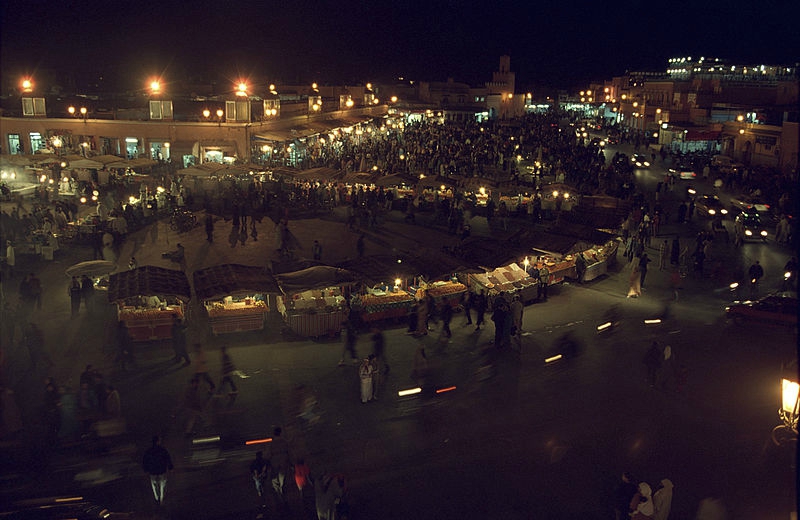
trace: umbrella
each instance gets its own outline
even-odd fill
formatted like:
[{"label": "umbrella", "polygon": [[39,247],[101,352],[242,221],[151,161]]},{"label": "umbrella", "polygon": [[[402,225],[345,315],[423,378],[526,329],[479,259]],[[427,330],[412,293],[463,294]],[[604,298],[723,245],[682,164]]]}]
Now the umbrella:
[{"label": "umbrella", "polygon": [[91,277],[97,277],[112,273],[116,270],[116,264],[110,261],[104,260],[94,260],[81,262],[70,267],[65,270],[65,274],[69,277],[85,275]]}]

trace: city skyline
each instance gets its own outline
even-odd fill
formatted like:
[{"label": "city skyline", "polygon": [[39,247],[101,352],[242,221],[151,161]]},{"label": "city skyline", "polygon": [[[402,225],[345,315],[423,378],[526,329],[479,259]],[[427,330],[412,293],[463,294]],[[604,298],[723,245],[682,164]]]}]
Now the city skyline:
[{"label": "city skyline", "polygon": [[7,78],[53,71],[61,78],[72,76],[78,82],[102,75],[112,89],[137,89],[146,77],[161,76],[169,80],[234,81],[240,78],[273,78],[276,83],[358,84],[369,81],[386,82],[399,78],[441,82],[451,78],[477,87],[490,80],[500,55],[509,55],[518,90],[571,89],[633,70],[665,71],[669,57],[695,55],[715,56],[732,62],[792,65],[797,62],[800,36],[791,26],[800,11],[797,4],[779,1],[755,4],[737,0],[721,5],[674,2],[666,9],[629,2],[611,7],[579,1],[537,6],[503,0],[489,6],[470,0],[459,2],[359,2],[343,5],[326,0],[288,4],[242,0],[232,5],[206,0],[197,0],[188,11],[183,4],[169,0],[152,5],[129,2],[116,3],[113,11],[100,2],[44,2],[37,4],[9,0],[2,7],[2,72]]}]

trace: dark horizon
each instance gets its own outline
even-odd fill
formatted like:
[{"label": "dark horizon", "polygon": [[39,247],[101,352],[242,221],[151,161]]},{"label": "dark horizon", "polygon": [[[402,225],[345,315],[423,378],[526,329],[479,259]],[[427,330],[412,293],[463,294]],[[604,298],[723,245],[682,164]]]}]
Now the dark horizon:
[{"label": "dark horizon", "polygon": [[90,77],[101,72],[114,90],[135,90],[144,86],[148,77],[162,76],[175,82],[201,78],[220,82],[258,76],[283,84],[318,82],[324,84],[383,82],[400,77],[422,81],[444,81],[450,78],[476,87],[490,81],[502,55],[511,55],[511,70],[516,73],[518,92],[540,89],[576,89],[632,71],[665,71],[669,56],[715,56],[735,63],[793,65],[799,60],[800,33],[793,28],[800,15],[798,3],[772,2],[772,9],[739,0],[720,6],[677,1],[661,12],[628,2],[609,10],[588,2],[570,1],[540,7],[502,0],[487,10],[477,0],[435,2],[359,3],[346,6],[327,0],[286,4],[240,0],[232,9],[211,0],[197,0],[188,11],[181,3],[166,0],[152,7],[132,2],[115,3],[111,12],[106,4],[90,0],[81,4],[8,0],[2,6],[2,73],[9,78],[51,69],[61,76]]}]

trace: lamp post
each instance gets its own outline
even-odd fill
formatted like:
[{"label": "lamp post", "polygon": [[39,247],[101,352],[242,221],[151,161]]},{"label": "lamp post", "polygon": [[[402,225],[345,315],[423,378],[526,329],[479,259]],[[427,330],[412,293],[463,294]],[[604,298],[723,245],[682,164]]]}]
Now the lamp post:
[{"label": "lamp post", "polygon": [[774,428],[772,432],[772,439],[775,444],[779,446],[790,445],[796,445],[798,432],[798,416],[800,412],[800,387],[797,369],[797,362],[793,361],[783,367],[783,372],[781,382],[781,408],[777,411],[782,423]]}]

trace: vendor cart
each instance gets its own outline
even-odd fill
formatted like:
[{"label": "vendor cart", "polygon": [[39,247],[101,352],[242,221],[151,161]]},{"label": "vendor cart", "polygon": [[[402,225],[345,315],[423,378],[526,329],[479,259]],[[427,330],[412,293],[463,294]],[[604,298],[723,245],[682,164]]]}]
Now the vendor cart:
[{"label": "vendor cart", "polygon": [[235,264],[226,264],[195,271],[193,275],[195,291],[198,299],[204,303],[212,333],[216,334],[263,330],[269,309],[266,295],[281,293],[272,275],[265,268]]},{"label": "vendor cart", "polygon": [[168,339],[172,338],[172,324],[176,318],[183,319],[185,306],[192,296],[187,276],[182,271],[172,270],[154,266],[144,266],[135,269],[112,274],[109,279],[108,300],[118,306],[118,321],[124,322],[133,341],[140,342]]}]

